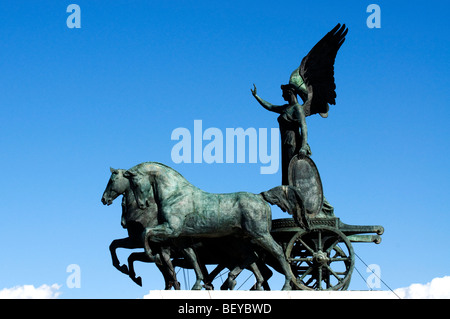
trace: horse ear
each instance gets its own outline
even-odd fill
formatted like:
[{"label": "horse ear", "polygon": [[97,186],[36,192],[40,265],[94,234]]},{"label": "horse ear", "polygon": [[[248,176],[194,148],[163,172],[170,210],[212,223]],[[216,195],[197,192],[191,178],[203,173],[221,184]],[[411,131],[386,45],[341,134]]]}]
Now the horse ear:
[{"label": "horse ear", "polygon": [[133,172],[128,170],[124,172],[123,175],[123,176],[127,178],[130,178],[137,175]]},{"label": "horse ear", "polygon": [[111,166],[110,168],[110,172],[113,173],[117,172],[117,170],[112,168]]}]

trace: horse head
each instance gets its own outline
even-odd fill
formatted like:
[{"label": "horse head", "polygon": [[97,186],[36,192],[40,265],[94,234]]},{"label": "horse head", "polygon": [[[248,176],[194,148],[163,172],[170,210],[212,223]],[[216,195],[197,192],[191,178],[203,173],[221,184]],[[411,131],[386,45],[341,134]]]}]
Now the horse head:
[{"label": "horse head", "polygon": [[155,204],[160,204],[181,190],[188,192],[193,186],[179,173],[166,165],[156,162],[146,162],[137,165],[124,172],[123,176],[129,179],[131,188],[134,194],[137,204],[140,209],[144,209]]},{"label": "horse head", "polygon": [[123,176],[129,180],[131,188],[133,191],[137,204],[140,209],[144,209],[150,206],[154,201],[153,189],[152,184],[148,175],[137,172],[131,169],[124,172]]},{"label": "horse head", "polygon": [[120,195],[125,193],[126,189],[130,187],[130,183],[128,179],[124,177],[125,170],[120,169],[116,169],[110,168],[111,176],[101,199],[102,203],[105,205],[111,205],[114,200]]}]

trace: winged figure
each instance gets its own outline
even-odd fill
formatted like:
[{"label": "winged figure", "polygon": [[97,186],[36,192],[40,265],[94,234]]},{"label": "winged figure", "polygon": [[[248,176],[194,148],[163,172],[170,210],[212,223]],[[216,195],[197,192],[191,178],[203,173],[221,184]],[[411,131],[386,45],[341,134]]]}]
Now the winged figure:
[{"label": "winged figure", "polygon": [[[311,151],[307,141],[308,131],[307,133],[306,117],[314,114],[318,114],[327,118],[330,104],[334,105],[336,102],[336,87],[334,77],[334,65],[336,56],[339,49],[345,40],[348,29],[345,25],[337,24],[334,28],[325,35],[310,51],[302,60],[300,66],[293,71],[289,79],[289,83],[285,85],[281,85],[282,95],[287,104],[281,105],[273,105],[258,96],[256,86],[251,90],[253,95],[260,104],[266,109],[281,114],[278,118],[282,142],[282,185],[288,185],[288,168],[291,158],[298,154],[301,156],[311,156]],[[297,96],[300,96],[303,104],[298,103]]]}]

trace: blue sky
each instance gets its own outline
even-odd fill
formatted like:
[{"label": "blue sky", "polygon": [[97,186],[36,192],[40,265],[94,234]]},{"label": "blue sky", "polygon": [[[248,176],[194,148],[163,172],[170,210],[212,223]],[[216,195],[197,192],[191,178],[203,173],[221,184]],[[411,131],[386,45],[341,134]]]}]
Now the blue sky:
[{"label": "blue sky", "polygon": [[[271,175],[260,175],[260,163],[174,164],[171,157],[173,129],[184,127],[193,132],[194,120],[202,120],[203,128],[277,128],[276,114],[265,111],[252,97],[250,90],[255,82],[260,96],[275,104],[282,104],[280,85],[288,82],[290,73],[318,40],[339,22],[348,24],[349,34],[336,59],[335,69],[337,104],[331,107],[329,118],[308,117],[309,142],[324,185],[325,193],[341,220],[349,224],[382,224],[386,230],[380,245],[354,243],[355,252],[367,263],[380,265],[382,279],[393,289],[449,275],[450,258],[447,249],[450,206],[447,197],[449,186],[449,85],[448,3],[444,1],[296,1],[194,1],[3,1],[0,5],[0,66],[1,110],[0,141],[2,174],[0,215],[0,289],[25,285],[60,285],[61,298],[140,298],[150,290],[164,288],[161,276],[153,265],[137,264],[137,272],[143,276],[144,287],[140,288],[111,266],[108,246],[111,240],[127,236],[120,224],[120,199],[110,207],[102,206],[100,199],[110,175],[109,167],[128,168],[145,161],[159,161],[175,168],[196,186],[209,192],[265,191],[281,183],[281,170]],[[381,29],[371,29],[366,26],[367,5],[377,3],[381,9]],[[73,2],[81,7],[81,29],[68,29],[66,7]],[[81,268],[81,288],[68,288],[66,267],[75,263]],[[355,272],[350,289],[367,289],[364,280]],[[366,277],[365,265],[357,261],[357,269]],[[283,284],[275,279],[271,288],[279,290]],[[287,217],[281,211],[274,209],[274,218]],[[129,252],[122,251],[120,257],[125,261]]]}]

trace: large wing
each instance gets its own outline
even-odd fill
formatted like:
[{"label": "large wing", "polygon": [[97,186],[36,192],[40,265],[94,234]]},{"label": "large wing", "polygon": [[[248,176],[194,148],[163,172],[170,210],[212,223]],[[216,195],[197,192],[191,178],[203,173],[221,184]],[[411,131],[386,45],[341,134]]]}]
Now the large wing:
[{"label": "large wing", "polygon": [[303,80],[307,86],[308,96],[307,100],[304,105],[305,113],[306,116],[318,113],[323,117],[328,117],[329,104],[335,104],[336,93],[335,91],[336,87],[334,77],[334,64],[337,53],[344,41],[348,30],[345,25],[337,24],[334,28],[323,37],[310,51],[303,59],[298,71]]}]

